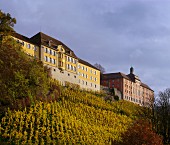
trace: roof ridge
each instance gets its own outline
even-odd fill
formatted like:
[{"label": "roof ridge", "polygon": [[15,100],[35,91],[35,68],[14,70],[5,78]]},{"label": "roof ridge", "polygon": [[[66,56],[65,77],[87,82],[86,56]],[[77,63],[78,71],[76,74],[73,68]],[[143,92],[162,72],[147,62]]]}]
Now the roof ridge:
[{"label": "roof ridge", "polygon": [[89,63],[89,62],[84,60],[80,58],[77,59],[80,60],[80,64],[82,61],[82,63],[91,67],[100,71],[100,70],[93,65]]},{"label": "roof ridge", "polygon": [[72,50],[65,44],[61,41],[55,38],[56,37],[49,36],[49,35],[42,32],[38,32],[38,33],[31,37],[30,39],[34,39],[34,41],[39,41],[39,46],[41,44],[42,46],[42,44],[46,46],[47,46],[48,42],[46,41],[52,40],[52,44],[57,45],[62,45],[65,49],[67,54],[68,53],[69,55],[69,52],[72,52],[72,55],[70,56],[77,58],[77,57],[74,52],[73,50]]}]

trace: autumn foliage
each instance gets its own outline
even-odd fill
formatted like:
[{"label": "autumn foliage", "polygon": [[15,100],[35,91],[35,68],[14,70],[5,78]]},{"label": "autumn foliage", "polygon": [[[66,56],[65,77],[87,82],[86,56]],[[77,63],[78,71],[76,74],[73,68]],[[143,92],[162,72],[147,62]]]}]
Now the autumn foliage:
[{"label": "autumn foliage", "polygon": [[115,142],[112,144],[117,145],[163,145],[162,138],[153,131],[152,128],[151,123],[150,125],[147,121],[143,120],[139,120],[135,122],[127,131],[123,133],[122,138],[122,142],[117,142],[117,143]]},{"label": "autumn foliage", "polygon": [[79,91],[81,90],[72,90],[68,88],[63,88],[59,100],[50,103],[42,102],[38,101],[36,104],[29,108],[21,111],[7,111],[5,116],[2,119],[0,125],[0,143],[27,144],[86,144],[90,145],[94,144],[99,145],[111,144],[111,140],[121,140],[121,133],[126,131],[129,125],[133,121],[130,117],[112,112],[114,108],[112,104],[106,102],[101,98],[95,96],[90,93]]},{"label": "autumn foliage", "polygon": [[[60,86],[51,81],[48,74],[49,70],[43,66],[43,63],[26,55],[22,50],[20,45],[10,39],[3,39],[13,32],[12,26],[17,22],[8,14],[3,14],[0,10],[0,87],[0,140],[0,144],[77,144],[85,144],[89,145],[93,144],[106,145],[110,144],[117,145],[163,145],[162,138],[153,131],[151,125],[147,122],[143,120],[133,121],[144,115],[140,106],[134,104],[123,100],[115,102],[107,102],[99,96],[101,94],[92,93],[73,88],[65,87]],[[26,101],[30,106],[21,110],[19,106],[23,103],[24,108],[26,105]],[[31,100],[35,100],[34,104],[30,104]],[[5,112],[3,116],[1,112]],[[8,107],[12,109],[7,110]]]}]

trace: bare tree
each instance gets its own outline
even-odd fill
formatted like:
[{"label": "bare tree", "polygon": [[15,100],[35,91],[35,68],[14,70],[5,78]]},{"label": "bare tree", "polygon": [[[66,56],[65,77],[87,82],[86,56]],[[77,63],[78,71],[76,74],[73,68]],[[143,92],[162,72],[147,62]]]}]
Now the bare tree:
[{"label": "bare tree", "polygon": [[101,65],[97,63],[95,63],[94,66],[101,71],[102,75],[105,71],[105,68]]},{"label": "bare tree", "polygon": [[154,107],[152,109],[152,114],[153,114],[152,118],[152,122],[153,126],[157,133],[162,135],[163,137],[164,144],[165,143],[170,143],[170,88],[169,88],[162,92],[159,92],[158,97],[154,104]]}]

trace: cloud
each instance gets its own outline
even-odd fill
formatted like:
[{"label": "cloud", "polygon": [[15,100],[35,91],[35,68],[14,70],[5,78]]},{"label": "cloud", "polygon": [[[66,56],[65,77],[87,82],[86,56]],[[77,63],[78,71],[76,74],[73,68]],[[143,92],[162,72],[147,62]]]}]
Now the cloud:
[{"label": "cloud", "polygon": [[42,0],[12,0],[14,1],[1,0],[0,3],[3,11],[11,13],[13,17],[17,17],[17,24],[15,27],[16,31],[29,37],[40,31],[52,36],[62,41],[74,51],[79,57],[88,61],[93,64],[97,62],[103,65],[107,72],[122,72],[126,74],[129,73],[130,66],[134,66],[136,74],[141,78],[141,80],[151,86],[156,92],[164,88],[169,87],[170,78],[167,77],[170,71],[169,67],[170,57],[169,58],[170,50],[170,14],[170,1],[166,0],[118,0],[107,0],[103,1],[95,0],[88,0],[84,1],[74,0],[64,0],[60,1],[52,0],[48,1]]}]

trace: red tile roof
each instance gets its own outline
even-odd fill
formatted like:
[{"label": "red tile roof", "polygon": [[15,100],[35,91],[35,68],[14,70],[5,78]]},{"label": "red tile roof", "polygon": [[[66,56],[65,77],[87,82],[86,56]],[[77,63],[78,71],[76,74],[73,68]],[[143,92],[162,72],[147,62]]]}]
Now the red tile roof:
[{"label": "red tile roof", "polygon": [[113,79],[118,78],[125,78],[129,80],[131,79],[123,73],[119,72],[115,73],[111,73],[103,74],[103,79],[112,79],[115,78]]},{"label": "red tile roof", "polygon": [[[131,77],[131,75],[126,75],[123,73],[119,72],[117,73],[113,73],[103,74],[102,77],[103,80],[106,80],[120,78],[125,78],[133,82],[134,82],[134,78]],[[149,86],[141,82],[141,86],[146,88],[152,91],[153,91]]]}]

